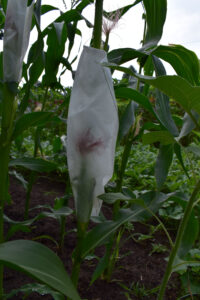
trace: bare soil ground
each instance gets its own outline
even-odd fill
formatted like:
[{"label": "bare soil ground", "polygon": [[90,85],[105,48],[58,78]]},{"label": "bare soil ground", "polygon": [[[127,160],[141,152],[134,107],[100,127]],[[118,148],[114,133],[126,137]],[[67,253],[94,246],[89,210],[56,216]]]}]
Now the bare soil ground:
[{"label": "bare soil ground", "polygon": [[[152,243],[168,246],[168,242],[163,232],[159,230],[155,235],[153,240],[145,240],[141,242],[137,242],[130,238],[130,234],[126,232],[122,240],[123,245],[121,248],[120,255],[110,283],[108,283],[100,279],[90,286],[91,277],[97,264],[97,259],[85,260],[82,265],[79,284],[79,292],[82,299],[93,300],[128,300],[126,299],[138,300],[143,299],[148,300],[152,300],[156,299],[156,294],[152,294],[148,296],[145,292],[157,287],[161,282],[164,272],[166,264],[165,258],[169,255],[167,252],[156,253],[150,254],[152,250]],[[31,207],[48,204],[53,205],[55,197],[59,197],[65,195],[65,183],[59,180],[55,181],[55,175],[49,177],[43,176],[39,177],[33,188],[31,196]],[[67,232],[62,253],[58,253],[57,247],[51,240],[45,239],[38,240],[49,247],[60,256],[68,272],[70,273],[72,264],[70,256],[76,244],[76,235],[73,230],[77,225],[73,214],[67,218],[66,227]],[[57,221],[51,218],[44,218],[34,223],[31,232],[26,233],[20,232],[15,233],[12,239],[33,239],[39,236],[48,235],[58,241],[59,235],[59,225]],[[10,191],[12,199],[12,205],[6,205],[5,214],[13,220],[23,220],[25,197],[25,191],[21,184],[14,178],[10,178]],[[5,292],[8,292],[25,284],[34,281],[25,275],[11,269],[5,268],[5,277],[4,284]],[[180,294],[180,284],[177,276],[173,275],[169,283],[166,295],[166,300],[176,300]],[[149,230],[146,224],[134,223],[134,233],[148,234]],[[33,293],[25,299],[32,300],[42,299],[49,300],[53,298],[49,295],[41,295]],[[101,246],[96,250],[95,254],[100,257],[104,254],[105,248]],[[132,286],[139,287],[135,289],[132,287],[129,297],[124,293],[128,292],[122,286],[129,288]],[[38,213],[38,209],[30,212],[30,217],[34,217]],[[23,299],[23,294],[15,295],[12,299]],[[105,214],[109,216],[109,207],[103,207]],[[9,229],[9,224],[5,224],[5,231]],[[73,200],[69,205],[73,208]]]}]

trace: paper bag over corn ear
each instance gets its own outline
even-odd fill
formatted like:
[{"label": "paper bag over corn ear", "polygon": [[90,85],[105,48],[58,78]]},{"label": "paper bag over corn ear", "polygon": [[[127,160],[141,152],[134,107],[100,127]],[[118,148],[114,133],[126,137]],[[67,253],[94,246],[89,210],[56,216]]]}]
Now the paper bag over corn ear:
[{"label": "paper bag over corn ear", "polygon": [[27,6],[29,1],[23,0],[8,0],[7,7],[5,24],[4,33],[4,49],[3,54],[4,76],[4,82],[18,82],[21,80],[23,60],[29,43],[29,38],[31,29],[32,17],[34,6],[34,0],[30,6]]},{"label": "paper bag over corn ear", "polygon": [[96,197],[104,192],[104,186],[112,176],[113,172],[115,147],[118,129],[118,117],[111,74],[109,69],[101,65],[106,61],[106,51],[88,47],[84,47],[79,63],[75,78],[70,101],[67,128],[67,155],[70,178],[75,199],[76,212],[78,220],[84,223],[88,222],[91,214],[94,216],[99,214],[101,207],[101,201]]}]

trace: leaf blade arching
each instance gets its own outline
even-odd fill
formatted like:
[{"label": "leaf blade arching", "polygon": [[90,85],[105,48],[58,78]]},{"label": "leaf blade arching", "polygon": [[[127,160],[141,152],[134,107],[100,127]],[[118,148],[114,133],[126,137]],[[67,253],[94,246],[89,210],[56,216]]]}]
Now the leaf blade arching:
[{"label": "leaf blade arching", "polygon": [[34,278],[46,284],[51,287],[55,290],[74,300],[81,300],[67,273],[61,261],[55,253],[40,243],[26,240],[16,240],[11,242],[2,243],[0,246],[0,262],[16,270],[22,271]]}]

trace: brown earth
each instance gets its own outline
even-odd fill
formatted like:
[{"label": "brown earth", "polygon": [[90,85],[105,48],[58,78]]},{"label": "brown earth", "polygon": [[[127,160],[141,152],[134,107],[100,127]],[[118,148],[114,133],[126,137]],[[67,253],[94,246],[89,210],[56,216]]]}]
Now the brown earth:
[{"label": "brown earth", "polygon": [[[81,269],[79,285],[79,292],[82,299],[93,300],[125,300],[129,299],[134,300],[138,299],[152,300],[156,299],[156,294],[152,294],[148,296],[145,292],[157,287],[161,282],[164,272],[166,264],[165,258],[169,255],[167,252],[156,253],[150,254],[152,250],[152,243],[164,245],[168,247],[168,242],[163,232],[159,230],[154,236],[153,240],[148,239],[140,242],[136,241],[130,237],[130,233],[126,232],[122,239],[123,246],[121,248],[119,258],[110,283],[108,283],[100,279],[96,281],[93,285],[89,285],[93,272],[97,263],[97,259],[85,260]],[[65,183],[61,180],[55,180],[55,175],[51,177],[40,176],[34,186],[31,196],[31,207],[48,204],[53,205],[55,197],[59,197],[65,195]],[[40,242],[46,245],[58,254],[62,260],[69,274],[71,270],[71,261],[70,256],[76,244],[76,235],[73,230],[76,226],[75,217],[72,215],[67,218],[66,229],[67,233],[65,237],[64,247],[62,253],[58,253],[57,246],[50,240],[41,238]],[[26,233],[20,232],[15,233],[12,239],[33,239],[39,236],[48,235],[58,241],[59,233],[59,225],[57,221],[51,218],[44,218],[34,223],[31,232]],[[12,199],[12,205],[7,205],[5,209],[5,214],[14,220],[23,220],[25,196],[25,191],[21,184],[14,178],[10,179],[10,191]],[[5,274],[4,286],[5,292],[9,292],[13,289],[16,289],[23,285],[33,281],[27,276],[5,267]],[[166,295],[166,300],[176,300],[180,294],[180,284],[177,275],[173,275],[169,283]],[[149,228],[146,224],[134,223],[134,233],[149,234]],[[25,299],[32,300],[43,299],[47,300],[53,298],[50,296],[33,293]],[[105,249],[101,246],[94,253],[100,257],[104,254]],[[10,299],[23,299],[22,294],[18,294]],[[109,208],[105,206],[103,209],[104,213],[109,216]],[[38,210],[30,211],[30,217],[34,217]],[[7,231],[10,225],[6,224],[4,229]],[[130,292],[121,286],[130,288]],[[131,289],[131,285],[139,288]],[[73,207],[73,202],[69,204]],[[129,297],[124,293],[129,293]]]}]

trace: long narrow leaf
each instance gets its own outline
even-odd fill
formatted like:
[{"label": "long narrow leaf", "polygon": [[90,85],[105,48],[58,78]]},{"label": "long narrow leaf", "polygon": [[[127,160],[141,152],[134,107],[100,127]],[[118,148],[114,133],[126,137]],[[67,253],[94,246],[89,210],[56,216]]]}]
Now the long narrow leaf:
[{"label": "long narrow leaf", "polygon": [[152,1],[147,0],[143,0],[143,3],[145,8],[146,14],[147,30],[144,43],[144,48],[149,47],[158,43],[162,36],[163,28],[165,22],[167,10],[167,0],[150,0]]},{"label": "long narrow leaf", "polygon": [[120,142],[124,136],[128,133],[129,130],[133,125],[135,121],[135,111],[137,108],[137,104],[133,102],[135,101],[130,101],[126,108],[126,109],[120,120],[119,127],[118,137],[118,141]]},{"label": "long narrow leaf", "polygon": [[148,98],[149,97],[147,97],[135,90],[130,88],[118,88],[114,90],[116,91],[115,92],[116,98],[129,99],[133,100],[139,104],[144,108],[148,110],[150,112],[155,116],[155,114],[151,104]]},{"label": "long narrow leaf", "polygon": [[[156,96],[155,111],[160,121],[165,128],[174,136],[178,136],[179,134],[178,130],[174,121],[171,115],[171,113],[169,103],[169,97],[167,96],[157,89],[156,92],[157,98]],[[166,72],[164,67],[162,63],[156,56],[152,56],[153,61],[156,72],[156,76],[159,76],[166,75]]]},{"label": "long narrow leaf", "polygon": [[118,9],[114,11],[108,12],[104,11],[103,13],[104,17],[108,18],[109,19],[114,15],[116,15],[120,10],[120,14],[119,16],[120,18],[128,11],[133,7],[138,4],[142,2],[142,0],[135,0],[133,4],[127,5]]},{"label": "long narrow leaf", "polygon": [[173,145],[171,144],[169,145],[161,145],[160,147],[158,156],[156,162],[155,171],[155,175],[158,189],[161,189],[167,177],[171,163],[172,163],[173,155]]},{"label": "long narrow leaf", "polygon": [[2,243],[0,246],[0,262],[7,266],[20,271],[24,272],[30,276],[41,282],[46,284],[55,290],[74,300],[79,300],[80,298],[68,275],[65,270],[64,266],[61,261],[55,253],[48,248],[39,243],[31,241],[25,240],[16,240],[10,242]]},{"label": "long narrow leaf", "polygon": [[156,48],[152,53],[153,55],[157,56],[162,59],[169,63],[174,69],[178,75],[184,78],[189,81],[192,85],[198,85],[200,84],[199,80],[200,68],[199,61],[197,55],[192,51],[180,45],[176,45],[164,46],[161,45]]},{"label": "long narrow leaf", "polygon": [[43,159],[37,158],[20,158],[18,159],[14,159],[9,162],[9,166],[11,167],[14,166],[18,166],[23,167],[30,170],[38,172],[51,172],[57,169],[57,165],[55,163],[47,161]]},{"label": "long narrow leaf", "polygon": [[15,138],[19,135],[23,133],[22,132],[32,126],[39,126],[43,125],[48,122],[50,122],[53,116],[53,113],[51,112],[32,112],[34,113],[29,113],[25,114],[20,118],[17,121],[14,128],[13,134],[13,138]]},{"label": "long narrow leaf", "polygon": [[118,217],[116,221],[106,221],[102,223],[98,224],[98,225],[88,232],[83,242],[82,249],[82,257],[84,258],[88,253],[99,245],[122,225],[129,221],[140,221],[145,219],[149,214],[147,211],[146,206],[150,208],[151,211],[155,212],[169,196],[162,193],[149,192],[149,193],[142,195],[142,199],[141,203],[145,206],[136,205],[131,209],[121,209]]},{"label": "long narrow leaf", "polygon": [[138,78],[142,81],[159,89],[164,93],[178,102],[185,110],[187,112],[190,114],[192,110],[194,110],[198,113],[200,114],[200,87],[198,86],[193,86],[187,81],[183,78],[179,76],[161,76],[156,78],[147,76],[143,76],[138,74],[133,73],[129,68],[122,67],[115,64],[106,63],[105,65],[113,69],[121,71]]}]

